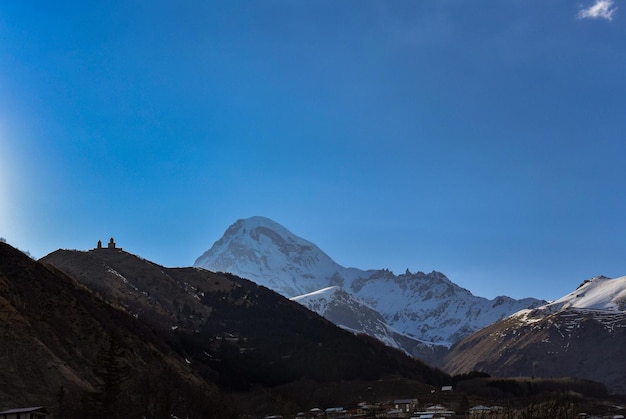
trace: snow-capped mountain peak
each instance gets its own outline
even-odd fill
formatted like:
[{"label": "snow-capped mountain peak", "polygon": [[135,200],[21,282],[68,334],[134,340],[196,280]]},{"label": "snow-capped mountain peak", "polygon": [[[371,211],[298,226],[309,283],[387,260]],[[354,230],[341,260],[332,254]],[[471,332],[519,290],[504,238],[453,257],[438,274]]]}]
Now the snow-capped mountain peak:
[{"label": "snow-capped mountain peak", "polygon": [[240,219],[228,228],[223,236],[207,251],[195,261],[194,265],[208,268],[217,271],[231,272],[266,286],[289,298],[311,292],[327,286],[326,278],[342,268],[337,264],[314,244],[295,235],[279,224],[265,217],[256,216],[246,219]]},{"label": "snow-capped mountain peak", "polygon": [[[374,270],[364,270],[342,267],[312,243],[295,235],[278,223],[263,217],[253,217],[238,221],[227,229],[224,235],[206,252],[196,260],[195,265],[216,271],[230,272],[263,285],[289,298],[294,298],[321,314],[328,313],[327,306],[331,300],[336,308],[340,304],[346,310],[375,311],[389,328],[411,339],[448,346],[464,336],[524,308],[539,305],[540,301],[533,299],[515,300],[508,297],[498,297],[492,300],[475,296],[469,291],[450,281],[444,274],[434,271],[430,273],[407,271],[399,276],[386,269]],[[336,318],[359,318],[358,312],[348,316],[347,312]],[[351,301],[344,294],[351,296]]]}]

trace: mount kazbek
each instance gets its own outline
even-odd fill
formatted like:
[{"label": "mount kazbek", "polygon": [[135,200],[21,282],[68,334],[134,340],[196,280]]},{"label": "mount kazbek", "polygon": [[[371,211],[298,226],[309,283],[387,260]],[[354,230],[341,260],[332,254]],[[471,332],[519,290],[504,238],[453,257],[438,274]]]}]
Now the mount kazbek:
[{"label": "mount kazbek", "polygon": [[453,344],[463,338],[520,310],[539,306],[545,302],[532,298],[518,300],[502,295],[491,300],[477,296],[449,280],[444,274],[434,271],[430,273],[407,271],[399,276],[386,269],[376,270],[363,270],[343,267],[335,262],[314,244],[295,235],[279,224],[267,218],[257,216],[239,220],[229,227],[221,238],[195,261],[194,266],[216,271],[229,272],[253,281],[306,306],[339,326],[357,333],[365,333],[412,355],[434,362]]}]

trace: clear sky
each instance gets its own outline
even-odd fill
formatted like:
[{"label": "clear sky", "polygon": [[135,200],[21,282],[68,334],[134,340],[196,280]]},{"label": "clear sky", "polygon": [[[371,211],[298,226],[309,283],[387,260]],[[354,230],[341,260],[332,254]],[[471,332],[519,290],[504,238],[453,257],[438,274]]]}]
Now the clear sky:
[{"label": "clear sky", "polygon": [[388,268],[396,272],[438,270],[476,295],[557,298],[573,290],[583,280],[599,274],[614,277],[626,275],[626,5],[623,0],[485,0],[405,0],[97,1],[0,1],[0,237],[38,258],[59,248],[88,249],[112,236],[124,249],[166,266],[190,266],[235,220],[261,214],[315,243],[341,265],[362,268]]}]

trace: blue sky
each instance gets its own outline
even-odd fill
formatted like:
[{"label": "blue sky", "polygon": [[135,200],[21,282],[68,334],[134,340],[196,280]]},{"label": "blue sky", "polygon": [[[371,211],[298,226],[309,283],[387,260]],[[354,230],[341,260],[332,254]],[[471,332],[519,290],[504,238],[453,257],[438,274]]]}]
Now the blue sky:
[{"label": "blue sky", "polygon": [[626,12],[623,0],[545,1],[512,0],[276,1],[203,1],[17,2],[0,0],[0,237],[38,258],[58,248],[88,249],[112,236],[126,250],[167,266],[190,266],[235,220],[261,214],[315,243],[341,265],[363,268],[389,268],[395,272],[439,270],[477,295],[558,298],[592,275],[626,276],[626,117]]}]

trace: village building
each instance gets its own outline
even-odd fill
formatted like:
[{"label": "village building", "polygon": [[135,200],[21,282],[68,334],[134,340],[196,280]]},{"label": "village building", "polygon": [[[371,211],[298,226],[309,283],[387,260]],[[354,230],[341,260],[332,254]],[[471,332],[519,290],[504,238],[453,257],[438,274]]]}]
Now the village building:
[{"label": "village building", "polygon": [[478,405],[469,409],[468,413],[469,413],[470,417],[473,416],[477,416],[481,417],[485,415],[494,414],[498,413],[503,410],[503,407],[499,406],[492,406]]},{"label": "village building", "polygon": [[344,408],[340,407],[333,407],[325,409],[325,415],[327,419],[337,418],[345,416],[346,412]]},{"label": "village building", "polygon": [[417,411],[413,413],[413,418],[424,419],[432,419],[445,418],[450,417],[455,415],[454,411],[445,406],[437,404],[438,405],[431,406],[422,411]]},{"label": "village building", "polygon": [[42,405],[37,407],[33,407],[19,408],[11,409],[0,412],[0,419],[46,419],[51,418],[50,413]]},{"label": "village building", "polygon": [[[107,245],[106,249],[111,250],[122,250],[124,249],[120,248],[117,247],[113,237],[111,237]],[[98,240],[97,245],[95,250],[101,250],[105,249],[102,245],[102,241],[100,240]]]},{"label": "village building", "polygon": [[393,404],[395,409],[400,411],[404,413],[410,413],[414,411],[418,406],[418,399],[397,399],[399,400],[394,400]]}]

